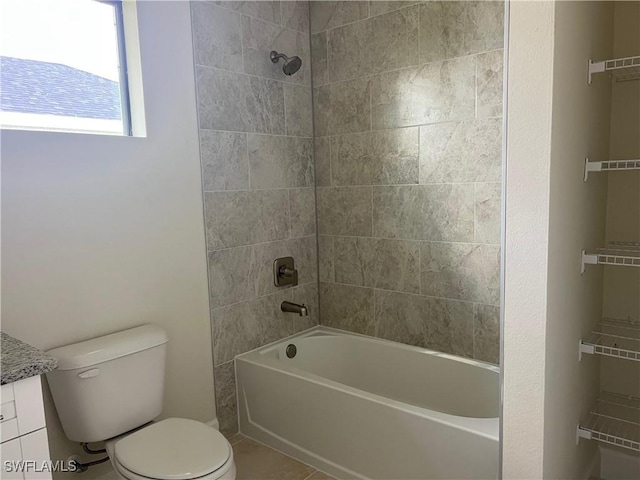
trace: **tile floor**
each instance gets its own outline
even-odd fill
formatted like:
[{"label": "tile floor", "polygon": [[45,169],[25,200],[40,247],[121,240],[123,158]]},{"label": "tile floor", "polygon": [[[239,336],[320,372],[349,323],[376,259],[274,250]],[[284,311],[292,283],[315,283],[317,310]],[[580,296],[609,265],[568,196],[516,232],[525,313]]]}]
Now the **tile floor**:
[{"label": "tile floor", "polygon": [[234,449],[234,458],[237,470],[237,480],[334,480],[333,478],[314,468],[256,442],[240,434],[236,434],[228,439]]}]

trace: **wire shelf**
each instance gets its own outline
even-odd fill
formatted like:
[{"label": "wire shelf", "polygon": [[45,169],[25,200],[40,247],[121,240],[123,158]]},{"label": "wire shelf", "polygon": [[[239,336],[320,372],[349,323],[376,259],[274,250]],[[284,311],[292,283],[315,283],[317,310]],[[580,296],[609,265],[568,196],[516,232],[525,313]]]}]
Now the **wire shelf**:
[{"label": "wire shelf", "polygon": [[610,392],[602,392],[598,400],[585,421],[578,426],[578,437],[595,440],[634,451],[640,452],[640,398],[622,395]]},{"label": "wire shelf", "polygon": [[599,161],[591,161],[587,158],[585,159],[584,178],[585,183],[588,179],[589,173],[594,172],[624,171],[640,170],[640,159],[617,160]]},{"label": "wire shelf", "polygon": [[615,78],[617,82],[640,79],[640,56],[634,56],[595,62],[589,59],[588,70],[588,84],[591,84],[592,80],[592,75],[596,73],[608,72],[611,77]]},{"label": "wire shelf", "polygon": [[580,354],[595,354],[626,359],[634,361],[640,361],[640,322],[632,319],[624,319],[604,318],[591,333],[589,338],[580,342]]},{"label": "wire shelf", "polygon": [[606,248],[601,248],[597,249],[593,252],[582,251],[582,262],[581,273],[585,272],[585,265],[607,265],[631,267],[640,267],[640,242],[610,242]]}]

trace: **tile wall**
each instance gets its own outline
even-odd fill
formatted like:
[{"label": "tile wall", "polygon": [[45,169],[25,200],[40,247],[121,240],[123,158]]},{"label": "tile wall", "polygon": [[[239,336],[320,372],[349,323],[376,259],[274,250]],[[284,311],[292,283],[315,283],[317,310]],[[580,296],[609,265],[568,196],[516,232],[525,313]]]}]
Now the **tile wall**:
[{"label": "tile wall", "polygon": [[319,289],[321,324],[497,363],[499,359],[499,285],[502,122],[503,2],[477,2],[345,1],[341,2],[311,2],[310,15],[319,247]]},{"label": "tile wall", "polygon": [[[222,433],[237,432],[236,400],[233,359],[236,355],[310,327],[318,322],[316,224],[308,2],[300,1],[193,1],[191,5],[200,135],[214,355],[217,414]],[[272,264],[275,258],[293,255],[299,272],[299,287],[276,288],[273,283]],[[284,76],[281,64],[275,65],[268,58],[271,49],[303,58],[303,66],[295,76]],[[310,305],[310,316],[305,318],[279,312],[283,299]]]}]

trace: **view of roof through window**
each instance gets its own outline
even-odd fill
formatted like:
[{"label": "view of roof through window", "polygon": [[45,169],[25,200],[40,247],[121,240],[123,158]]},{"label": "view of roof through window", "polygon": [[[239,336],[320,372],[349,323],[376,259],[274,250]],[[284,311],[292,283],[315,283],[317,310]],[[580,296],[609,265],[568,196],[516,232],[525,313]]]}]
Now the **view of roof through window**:
[{"label": "view of roof through window", "polygon": [[115,2],[101,2],[94,0],[3,0],[0,4],[0,124],[5,128],[122,134],[126,132],[126,97],[121,86],[118,13]]}]

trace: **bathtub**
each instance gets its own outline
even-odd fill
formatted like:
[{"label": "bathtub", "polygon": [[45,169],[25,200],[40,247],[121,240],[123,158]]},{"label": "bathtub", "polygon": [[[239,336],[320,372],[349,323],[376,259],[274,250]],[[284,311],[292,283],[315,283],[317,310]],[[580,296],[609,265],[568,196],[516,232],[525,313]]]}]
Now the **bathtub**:
[{"label": "bathtub", "polygon": [[[240,431],[249,437],[339,478],[400,479],[496,479],[498,475],[499,441],[499,369],[488,364],[441,353],[319,326],[284,340],[235,357]],[[296,355],[288,359],[287,345],[295,345]]]}]

